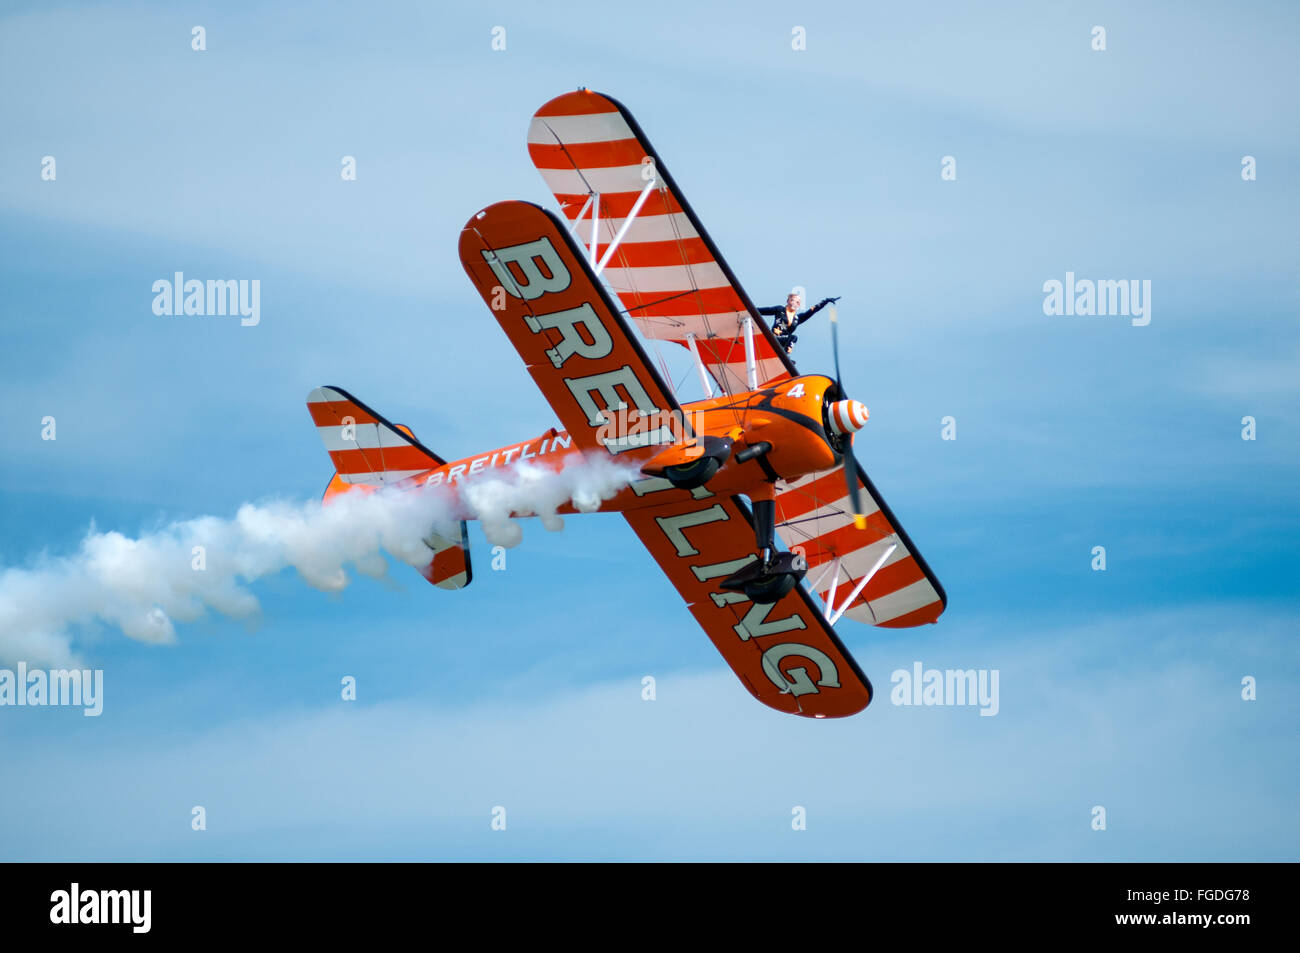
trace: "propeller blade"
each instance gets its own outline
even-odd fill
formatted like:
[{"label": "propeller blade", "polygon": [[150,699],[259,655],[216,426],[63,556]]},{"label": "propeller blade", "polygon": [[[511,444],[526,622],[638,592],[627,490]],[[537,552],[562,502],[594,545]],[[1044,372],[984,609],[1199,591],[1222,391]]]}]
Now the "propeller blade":
[{"label": "propeller blade", "polygon": [[[845,450],[842,456],[855,527],[860,530],[866,529],[867,521],[862,511],[860,491],[858,480],[858,466],[852,450],[853,434],[845,434]],[[835,367],[836,383],[842,397],[844,397],[838,351],[838,331],[837,308],[833,303],[829,310],[829,320],[831,325],[833,354]]]},{"label": "propeller blade", "polygon": [[[850,442],[846,447],[843,464],[846,475],[855,527],[860,530],[865,530],[867,526],[866,518],[862,511],[858,478],[858,467]],[[852,441],[852,435],[848,439]]]},{"label": "propeller blade", "polygon": [[842,389],[838,350],[837,308],[833,303],[829,310],[829,320],[831,325],[833,353],[834,359],[836,379],[836,384]]}]

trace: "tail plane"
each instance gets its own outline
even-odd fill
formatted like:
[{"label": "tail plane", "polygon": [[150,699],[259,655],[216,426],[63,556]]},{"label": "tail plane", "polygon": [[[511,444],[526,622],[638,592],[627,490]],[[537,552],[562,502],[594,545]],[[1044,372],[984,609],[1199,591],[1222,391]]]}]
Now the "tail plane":
[{"label": "tail plane", "polygon": [[[382,487],[399,484],[444,465],[445,461],[417,439],[409,427],[392,423],[343,389],[326,385],[312,390],[307,399],[308,409],[336,471],[324,494],[325,502],[349,492],[372,492]],[[431,550],[431,562],[420,571],[435,586],[445,589],[458,589],[467,586],[472,578],[466,523],[461,521],[459,537],[450,538],[431,532],[424,540]]]}]

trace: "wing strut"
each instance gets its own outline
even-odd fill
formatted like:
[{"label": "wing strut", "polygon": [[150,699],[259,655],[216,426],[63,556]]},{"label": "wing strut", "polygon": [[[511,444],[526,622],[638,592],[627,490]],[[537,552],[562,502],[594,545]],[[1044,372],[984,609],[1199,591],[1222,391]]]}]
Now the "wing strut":
[{"label": "wing strut", "polygon": [[595,274],[599,275],[604,269],[626,235],[629,228],[658,182],[652,177],[646,184],[613,239],[606,247],[604,254],[598,258],[600,192],[590,191],[586,201],[577,215],[569,224],[569,231],[577,236],[578,227],[589,208],[591,211],[591,235],[589,245],[589,260]]},{"label": "wing strut", "polygon": [[[599,263],[595,268],[595,272],[598,276],[607,265],[613,254],[625,236],[629,228],[658,182],[653,176],[646,184],[631,209],[612,241],[607,247],[605,252]],[[593,230],[592,252],[593,262],[595,261],[595,235]]]},{"label": "wing strut", "polygon": [[579,224],[589,209],[596,203],[597,210],[593,211],[592,228],[592,239],[589,256],[593,269],[596,263],[596,251],[595,247],[597,234],[599,193],[593,192],[588,193],[586,201],[577,215],[569,224],[569,231],[576,236]]},{"label": "wing strut", "polygon": [[[836,556],[830,565],[829,570],[831,577],[830,589],[826,598],[826,605],[833,607],[835,594],[838,587],[841,557]],[[822,581],[826,576],[826,572],[823,572],[812,586],[813,591],[817,591]]]},{"label": "wing strut", "polygon": [[[828,624],[834,625],[851,605],[865,587],[897,548],[897,542],[889,546],[879,558],[871,570],[862,577],[838,610],[830,614],[827,618]],[[827,605],[828,609],[833,608],[831,601],[834,597],[834,589],[833,587]]]},{"label": "wing strut", "polygon": [[757,368],[754,344],[754,330],[752,317],[746,316],[743,322],[746,365],[748,386],[750,390],[756,390],[758,385],[757,376]]},{"label": "wing strut", "polygon": [[714,395],[709,375],[700,356],[694,332],[687,332],[686,337],[687,343],[695,362],[706,397],[711,399]]}]

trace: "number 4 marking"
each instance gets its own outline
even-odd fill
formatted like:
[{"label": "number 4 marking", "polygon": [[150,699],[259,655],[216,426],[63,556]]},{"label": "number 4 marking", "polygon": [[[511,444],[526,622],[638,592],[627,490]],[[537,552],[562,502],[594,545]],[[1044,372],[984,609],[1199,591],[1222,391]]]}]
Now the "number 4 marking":
[{"label": "number 4 marking", "polygon": [[804,396],[804,384],[800,381],[787,391],[786,397],[799,398]]}]

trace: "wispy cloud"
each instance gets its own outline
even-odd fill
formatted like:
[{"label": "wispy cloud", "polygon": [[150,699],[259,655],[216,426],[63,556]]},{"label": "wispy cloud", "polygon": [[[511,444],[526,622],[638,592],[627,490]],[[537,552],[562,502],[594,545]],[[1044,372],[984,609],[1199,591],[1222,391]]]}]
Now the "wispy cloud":
[{"label": "wispy cloud", "polygon": [[[960,636],[863,652],[885,686],[887,668],[919,659],[939,667],[993,664],[1002,671],[1002,710],[990,719],[970,709],[892,707],[884,690],[862,716],[838,722],[809,722],[758,706],[726,671],[659,673],[656,701],[642,701],[640,675],[557,696],[538,688],[514,700],[448,708],[418,701],[373,705],[357,702],[234,720],[169,739],[111,741],[85,732],[50,751],[20,740],[14,752],[41,788],[8,787],[0,798],[0,829],[14,856],[32,858],[448,856],[939,859],[1296,859],[1300,832],[1285,791],[1297,780],[1291,746],[1300,686],[1300,658],[1290,637],[1295,615],[1199,608],[964,644]],[[1239,678],[1252,672],[1261,679],[1259,701],[1242,701]],[[189,830],[190,809],[198,804],[207,810],[208,831]],[[1155,656],[1135,663],[1127,650],[1141,639]],[[490,831],[491,810],[506,808],[507,831]],[[1092,808],[1107,808],[1107,831],[1091,830]],[[790,827],[796,805],[807,809],[808,831]]]}]

